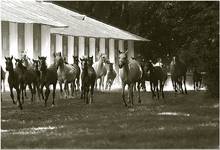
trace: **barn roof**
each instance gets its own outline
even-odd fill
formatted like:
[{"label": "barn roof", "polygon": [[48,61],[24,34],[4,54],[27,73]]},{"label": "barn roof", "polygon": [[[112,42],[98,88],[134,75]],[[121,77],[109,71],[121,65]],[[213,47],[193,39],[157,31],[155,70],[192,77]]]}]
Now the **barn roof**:
[{"label": "barn roof", "polygon": [[39,23],[53,26],[51,29],[51,33],[62,34],[76,36],[90,37],[107,38],[121,39],[126,40],[149,41],[149,40],[128,32],[112,26],[96,20],[86,16],[56,5],[49,2],[38,2],[33,0],[31,1],[27,1],[21,0],[17,1],[7,0],[3,0],[2,3],[1,14],[2,12],[1,20],[14,22],[33,23]]}]

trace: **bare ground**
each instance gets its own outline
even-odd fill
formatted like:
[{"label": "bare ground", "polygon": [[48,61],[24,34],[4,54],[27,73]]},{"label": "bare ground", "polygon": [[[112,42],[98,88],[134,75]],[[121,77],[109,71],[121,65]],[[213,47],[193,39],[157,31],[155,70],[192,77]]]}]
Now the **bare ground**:
[{"label": "bare ground", "polygon": [[219,103],[218,99],[208,97],[205,92],[191,92],[187,95],[180,95],[174,96],[174,93],[166,92],[166,103],[162,100],[152,100],[150,93],[141,92],[142,104],[138,104],[136,99],[134,109],[128,109],[123,106],[120,93],[116,91],[111,93],[96,93],[94,103],[90,105],[85,104],[79,98],[65,99],[59,99],[58,93],[55,107],[51,107],[51,98],[48,102],[48,108],[44,107],[43,102],[36,101],[32,104],[29,100],[25,100],[24,110],[20,111],[16,105],[13,105],[8,93],[3,93],[3,101],[1,105],[1,148],[219,148]]}]

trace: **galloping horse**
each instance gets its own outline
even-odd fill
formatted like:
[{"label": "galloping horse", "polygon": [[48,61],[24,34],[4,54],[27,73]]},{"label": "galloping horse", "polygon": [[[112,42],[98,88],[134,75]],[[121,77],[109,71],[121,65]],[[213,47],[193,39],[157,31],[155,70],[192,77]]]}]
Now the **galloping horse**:
[{"label": "galloping horse", "polygon": [[[159,99],[159,88],[161,93],[162,94],[162,98],[164,98],[164,93],[163,89],[166,81],[167,79],[167,72],[166,70],[161,68],[162,67],[156,66],[154,67],[152,63],[151,62],[147,62],[147,64],[144,68],[147,73],[148,73],[149,70],[149,76],[150,86],[152,93],[152,97],[153,99],[156,95],[155,92],[155,88],[157,93],[157,98]],[[158,85],[160,85],[160,89],[159,87],[158,89]]]},{"label": "galloping horse", "polygon": [[33,64],[34,70],[36,77],[36,86],[38,94],[38,97],[41,102],[40,89],[40,81],[41,83],[40,76],[41,74],[39,68],[39,60],[34,60],[33,58]]},{"label": "galloping horse", "polygon": [[131,60],[129,63],[127,56],[128,51],[124,52],[120,52],[119,50],[119,74],[122,81],[122,98],[124,102],[125,106],[127,106],[127,104],[125,100],[125,93],[124,95],[125,86],[128,85],[129,92],[128,96],[128,100],[131,104],[131,107],[133,104],[133,88],[135,85],[137,81],[138,85],[138,99],[139,103],[141,103],[140,94],[140,84],[143,72],[140,65],[136,60]]},{"label": "galloping horse", "polygon": [[106,74],[107,78],[106,81],[106,85],[105,89],[109,88],[109,92],[111,89],[111,87],[113,83],[115,78],[116,78],[116,74],[117,75],[115,70],[113,68],[113,63],[111,63],[108,61],[105,63],[108,64],[107,71],[107,76]]},{"label": "galloping horse", "polygon": [[16,104],[15,100],[14,102],[13,88],[15,88],[17,93],[17,100],[19,104],[20,109],[22,109],[22,105],[20,99],[20,85],[22,76],[21,76],[20,72],[16,69],[13,68],[13,62],[12,64],[13,56],[11,57],[5,57],[6,63],[6,69],[9,73],[8,80],[10,91],[10,95],[14,104]]},{"label": "galloping horse", "polygon": [[48,69],[46,62],[46,57],[38,57],[39,59],[39,65],[41,74],[40,78],[41,84],[41,93],[44,100],[43,89],[44,85],[46,87],[45,96],[45,106],[47,106],[47,101],[50,93],[50,89],[49,87],[52,83],[53,87],[53,99],[52,106],[56,103],[54,103],[56,87],[58,77],[57,75],[57,71],[56,67],[52,66],[51,65]]},{"label": "galloping horse", "polygon": [[[93,101],[93,97],[94,87],[96,79],[96,73],[93,67],[92,66],[93,62],[91,61],[93,61],[93,57],[88,57],[90,58],[80,58],[81,62],[82,71],[81,78],[81,84],[82,82],[81,89],[81,99],[83,98],[85,103],[92,103]],[[90,90],[90,98],[89,100],[88,96]]]},{"label": "galloping horse", "polygon": [[61,53],[58,53],[56,56],[56,60],[57,70],[58,80],[60,85],[61,95],[62,93],[62,83],[64,83],[64,90],[66,95],[66,99],[68,95],[69,97],[69,88],[68,84],[71,83],[73,85],[75,84],[75,80],[76,80],[78,72],[78,68],[73,66],[69,64],[66,64],[63,57],[62,58]]},{"label": "galloping horse", "polygon": [[104,78],[107,72],[107,70],[104,64],[106,60],[107,57],[106,54],[101,53],[98,61],[94,63],[93,67],[95,70],[97,76],[96,83],[96,88],[97,86],[97,82],[99,78],[99,90],[103,89],[104,91]]},{"label": "galloping horse", "polygon": [[[28,69],[23,65],[23,61],[20,59],[15,59],[15,60],[17,64],[17,69],[19,69],[21,71],[22,75],[22,84],[21,88],[22,96],[22,103],[24,103],[24,100],[23,93],[25,89],[25,87],[27,84],[31,92],[31,99],[32,103],[35,96],[36,92],[37,76],[34,71],[35,70]],[[33,83],[33,88],[32,86]]]},{"label": "galloping horse", "polygon": [[6,73],[3,69],[1,65],[1,91],[3,86],[3,92],[5,92],[5,77]]},{"label": "galloping horse", "polygon": [[202,80],[202,76],[201,72],[198,71],[197,68],[194,68],[193,72],[193,76],[194,90],[199,90],[200,87],[201,89]]},{"label": "galloping horse", "polygon": [[73,56],[74,63],[71,65],[75,68],[76,68],[77,71],[76,76],[76,81],[75,82],[72,86],[72,93],[73,95],[73,91],[76,90],[76,84],[77,86],[78,91],[80,88],[80,70],[81,72],[79,65],[79,61],[78,56]]},{"label": "galloping horse", "polygon": [[184,93],[183,90],[182,85],[182,81],[183,83],[185,88],[185,92],[187,95],[186,82],[185,84],[186,80],[186,76],[187,68],[185,64],[186,63],[182,63],[184,62],[180,61],[178,57],[173,57],[173,61],[172,59],[170,66],[171,78],[172,82],[175,92],[177,92],[177,85],[179,85],[179,87],[182,93]]}]

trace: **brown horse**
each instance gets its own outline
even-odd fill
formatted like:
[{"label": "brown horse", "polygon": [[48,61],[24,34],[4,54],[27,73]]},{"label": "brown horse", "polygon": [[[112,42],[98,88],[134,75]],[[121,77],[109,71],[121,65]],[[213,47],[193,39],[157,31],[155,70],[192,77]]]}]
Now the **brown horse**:
[{"label": "brown horse", "polygon": [[[96,77],[96,73],[93,67],[92,68],[93,61],[93,57],[88,57],[90,58],[80,58],[81,62],[82,73],[81,74],[81,84],[82,82],[81,89],[81,99],[83,98],[85,103],[88,104],[92,103],[93,101],[94,85],[95,85]],[[90,99],[88,96],[89,92],[90,94]]]},{"label": "brown horse", "polygon": [[125,100],[125,93],[124,95],[125,86],[128,85],[129,94],[128,95],[128,100],[131,104],[132,107],[133,105],[133,90],[136,83],[137,81],[138,85],[138,99],[139,103],[141,103],[140,94],[140,84],[143,72],[140,65],[136,60],[131,60],[129,63],[127,56],[128,51],[124,52],[120,52],[119,50],[119,73],[122,83],[122,98],[124,102],[125,106],[127,106],[127,104]]},{"label": "brown horse", "polygon": [[10,95],[14,104],[16,104],[16,102],[14,100],[13,89],[14,87],[17,93],[17,100],[19,104],[20,109],[23,109],[22,104],[20,100],[20,84],[22,84],[22,75],[18,70],[13,68],[13,62],[12,64],[13,56],[11,57],[5,57],[6,63],[6,69],[9,73],[8,80],[10,91]]},{"label": "brown horse", "polygon": [[193,73],[193,78],[194,90],[199,90],[201,88],[202,82],[202,76],[201,72],[198,71],[197,68],[194,68]]},{"label": "brown horse", "polygon": [[183,64],[183,62],[179,60],[179,58],[174,56],[172,61],[171,62],[170,66],[171,78],[172,82],[175,92],[177,92],[178,87],[177,87],[178,85],[182,93],[184,93],[183,91],[182,84],[183,82],[185,89],[185,94],[187,94],[186,83],[186,76],[187,68],[185,64],[184,62]]},{"label": "brown horse", "polygon": [[46,87],[45,96],[45,106],[47,106],[47,102],[50,92],[50,87],[49,87],[52,83],[53,87],[53,97],[52,106],[56,105],[55,104],[54,102],[55,96],[56,86],[58,77],[57,75],[57,71],[56,67],[53,66],[47,67],[46,61],[46,57],[38,57],[39,59],[39,66],[41,74],[40,78],[41,92],[43,98],[44,100],[43,89],[44,85]]},{"label": "brown horse", "polygon": [[107,77],[106,81],[106,85],[105,89],[109,88],[109,92],[111,89],[111,87],[114,81],[114,79],[115,79],[117,74],[116,73],[116,72],[113,67],[113,63],[112,63],[108,61],[106,63],[108,67],[107,68],[107,72],[106,79]]},{"label": "brown horse", "polygon": [[147,74],[149,71],[149,76],[150,86],[152,94],[152,98],[154,98],[156,96],[155,91],[156,89],[157,95],[158,100],[159,98],[159,89],[162,95],[162,98],[164,98],[164,90],[163,92],[164,86],[166,81],[168,76],[167,77],[167,73],[166,69],[162,68],[158,66],[155,66],[155,68],[151,62],[147,62],[147,65],[143,68],[146,69]]}]

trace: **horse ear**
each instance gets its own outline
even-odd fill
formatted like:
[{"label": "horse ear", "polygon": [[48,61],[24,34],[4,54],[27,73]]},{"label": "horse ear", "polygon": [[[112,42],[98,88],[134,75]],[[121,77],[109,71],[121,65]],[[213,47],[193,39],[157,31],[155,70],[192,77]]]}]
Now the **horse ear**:
[{"label": "horse ear", "polygon": [[119,50],[119,52],[118,50],[119,54],[123,53]]},{"label": "horse ear", "polygon": [[12,61],[13,57],[12,55],[10,59],[11,59]]},{"label": "horse ear", "polygon": [[61,57],[61,52],[59,52],[58,55],[59,56]]},{"label": "horse ear", "polygon": [[5,60],[7,60],[7,57],[5,57]]},{"label": "horse ear", "polygon": [[81,59],[80,57],[80,61],[83,61],[82,57]]}]

